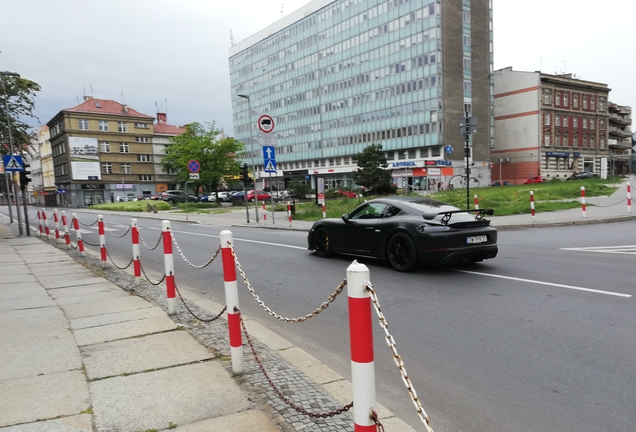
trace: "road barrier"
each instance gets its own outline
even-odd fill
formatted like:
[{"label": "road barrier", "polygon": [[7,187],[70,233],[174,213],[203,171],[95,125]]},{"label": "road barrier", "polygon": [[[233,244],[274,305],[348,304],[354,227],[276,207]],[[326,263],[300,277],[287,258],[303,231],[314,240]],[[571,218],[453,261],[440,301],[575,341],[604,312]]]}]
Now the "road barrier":
[{"label": "road barrier", "polygon": [[631,213],[631,186],[629,182],[627,183],[626,184],[627,203],[627,209],[628,213]]},{"label": "road barrier", "polygon": [[65,211],[61,211],[62,217],[62,223],[64,231],[64,234],[66,246],[69,250],[72,247],[71,242],[68,226],[67,219]]},{"label": "road barrier", "polygon": [[586,216],[586,212],[585,193],[585,187],[583,186],[581,186],[581,197],[582,213],[582,217],[585,218]]},{"label": "road barrier", "polygon": [[475,209],[479,209],[479,200],[477,195],[474,195],[474,201]]},{"label": "road barrier", "polygon": [[60,239],[59,221],[58,210],[56,207],[54,210],[53,217],[55,225],[55,237],[58,242]]},{"label": "road barrier", "polygon": [[47,240],[50,238],[50,232],[47,220],[47,216],[45,211],[43,210],[45,209],[41,209],[42,215],[43,224],[45,229],[45,232]]},{"label": "road barrier", "polygon": [[37,213],[38,222],[39,230],[39,235],[42,236],[44,231],[43,232],[42,219],[42,214],[41,216],[42,209],[39,209]]},{"label": "road barrier", "polygon": [[[181,250],[171,228],[170,221],[162,220],[162,230],[156,245],[151,248],[145,242],[139,230],[137,219],[132,219],[130,227],[123,235],[113,237],[121,238],[132,232],[132,259],[125,268],[112,264],[119,269],[125,269],[132,264],[136,285],[140,282],[142,272],[150,285],[159,285],[165,281],[168,315],[177,314],[176,294],[178,294],[187,312],[200,321],[211,324],[226,312],[232,368],[235,374],[244,373],[243,335],[247,342],[254,358],[269,384],[280,399],[297,412],[313,418],[326,418],[341,414],[353,408],[354,432],[374,432],[384,430],[376,411],[376,399],[372,313],[374,307],[380,324],[387,335],[386,339],[410,396],[427,431],[432,432],[428,418],[422,407],[395,346],[395,342],[388,332],[386,318],[382,315],[377,295],[371,285],[369,271],[365,265],[353,261],[346,270],[346,277],[326,301],[313,311],[304,316],[293,318],[285,317],[275,312],[260,299],[239,262],[231,231],[225,230],[220,233],[220,244],[214,255],[204,265],[196,265],[190,262]],[[289,323],[299,323],[307,321],[325,310],[347,286],[353,394],[353,402],[328,412],[311,412],[313,402],[295,403],[276,386],[259,357],[245,326],[239,305],[237,270],[254,298],[273,318]],[[203,319],[197,316],[188,305],[177,287],[173,257],[173,243],[180,255],[189,266],[195,269],[207,267],[221,254],[225,297],[225,307],[218,315],[210,319]],[[163,242],[164,274],[159,282],[151,282],[142,265],[139,248],[140,239],[147,249],[154,250]],[[113,232],[106,227],[103,216],[99,215],[96,222],[90,225],[98,224],[99,244],[90,246],[99,246],[102,264],[110,256],[106,248],[105,231]],[[80,254],[84,256],[84,242],[79,228],[80,222],[74,212],[72,221]],[[65,213],[62,210],[62,222],[67,243],[71,245]],[[291,218],[289,207],[288,214]]]},{"label": "road barrier", "polygon": [[534,196],[534,192],[532,191],[530,191],[530,198],[531,216],[534,221],[535,215],[535,207]]}]

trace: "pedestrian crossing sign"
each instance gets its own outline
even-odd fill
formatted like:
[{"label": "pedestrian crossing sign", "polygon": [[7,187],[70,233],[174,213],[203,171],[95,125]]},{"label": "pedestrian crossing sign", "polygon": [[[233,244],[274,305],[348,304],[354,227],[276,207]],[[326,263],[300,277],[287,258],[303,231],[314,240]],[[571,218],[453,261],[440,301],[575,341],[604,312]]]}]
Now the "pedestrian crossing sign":
[{"label": "pedestrian crossing sign", "polygon": [[276,161],[274,160],[268,160],[264,168],[264,171],[267,172],[276,172],[277,170],[276,165]]},{"label": "pedestrian crossing sign", "polygon": [[6,155],[2,157],[5,171],[24,171],[22,156],[10,155]]}]

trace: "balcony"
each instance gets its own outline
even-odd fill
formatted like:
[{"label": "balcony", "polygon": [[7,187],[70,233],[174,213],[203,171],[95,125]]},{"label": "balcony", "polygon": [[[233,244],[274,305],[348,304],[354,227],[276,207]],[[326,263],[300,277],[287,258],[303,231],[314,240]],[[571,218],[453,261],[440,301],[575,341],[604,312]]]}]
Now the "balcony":
[{"label": "balcony", "polygon": [[614,126],[610,126],[609,131],[609,133],[610,137],[615,138],[627,138],[631,137],[632,134],[630,130],[624,130],[620,128]]},{"label": "balcony", "polygon": [[621,115],[613,113],[612,113],[610,114],[609,115],[609,120],[610,124],[616,124],[625,126],[633,124],[632,123],[631,115]]}]

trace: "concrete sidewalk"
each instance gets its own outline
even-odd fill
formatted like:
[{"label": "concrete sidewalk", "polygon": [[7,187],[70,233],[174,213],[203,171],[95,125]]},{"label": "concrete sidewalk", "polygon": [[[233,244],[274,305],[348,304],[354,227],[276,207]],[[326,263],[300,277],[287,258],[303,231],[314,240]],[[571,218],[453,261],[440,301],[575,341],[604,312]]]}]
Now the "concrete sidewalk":
[{"label": "concrete sidewalk", "polygon": [[[179,301],[176,315],[168,316],[164,289],[147,284],[136,286],[133,277],[113,267],[103,269],[96,256],[81,257],[78,251],[66,251],[38,237],[14,237],[8,226],[0,225],[0,365],[0,430],[9,432],[159,431],[173,429],[191,432],[216,431],[240,432],[257,431],[337,431],[353,429],[352,412],[346,412],[330,418],[313,418],[296,412],[278,398],[259,369],[246,344],[244,348],[245,374],[232,376],[227,326],[224,318],[206,325],[192,317],[210,319],[222,310],[222,306],[192,292],[180,289],[188,305],[187,309]],[[248,331],[270,377],[293,403],[311,412],[324,413],[335,411],[351,401],[352,391],[350,383],[312,357],[257,323],[244,316]],[[412,431],[410,427],[378,404],[378,413],[387,432]]]}]

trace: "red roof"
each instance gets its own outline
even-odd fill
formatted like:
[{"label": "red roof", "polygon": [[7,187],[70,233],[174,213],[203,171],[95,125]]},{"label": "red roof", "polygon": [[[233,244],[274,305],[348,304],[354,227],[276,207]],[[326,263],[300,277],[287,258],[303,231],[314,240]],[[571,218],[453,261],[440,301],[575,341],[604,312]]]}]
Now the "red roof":
[{"label": "red roof", "polygon": [[101,113],[105,114],[126,116],[149,119],[154,119],[154,117],[143,114],[129,107],[128,106],[112,100],[93,99],[92,98],[79,105],[65,110],[63,111],[93,113]]},{"label": "red roof", "polygon": [[182,134],[186,131],[186,126],[180,126],[160,124],[154,124],[153,129],[154,127],[154,133],[158,135],[167,135],[174,136]]}]

